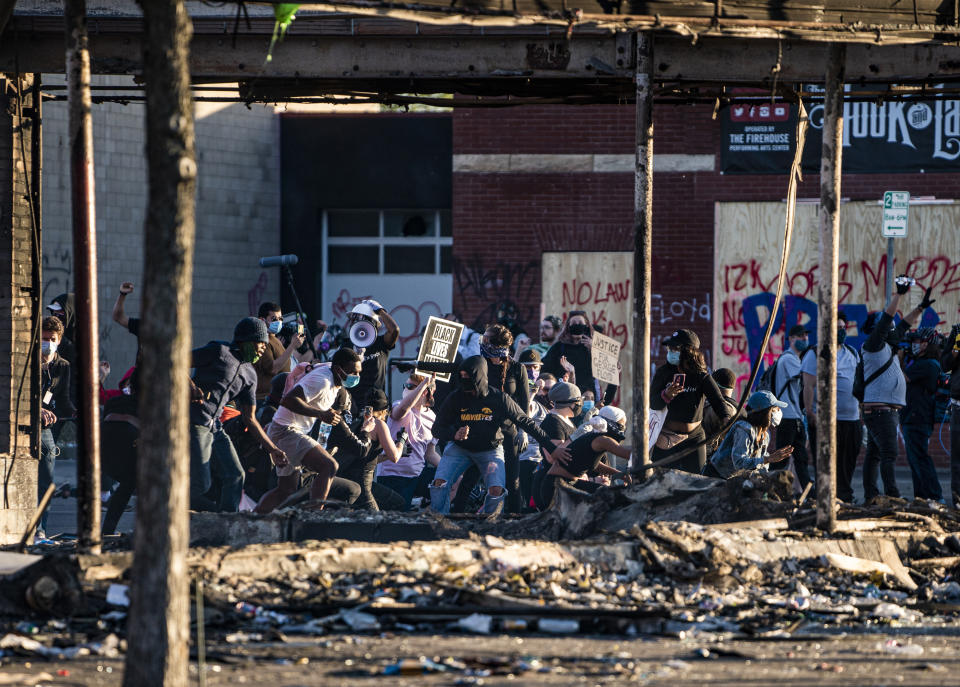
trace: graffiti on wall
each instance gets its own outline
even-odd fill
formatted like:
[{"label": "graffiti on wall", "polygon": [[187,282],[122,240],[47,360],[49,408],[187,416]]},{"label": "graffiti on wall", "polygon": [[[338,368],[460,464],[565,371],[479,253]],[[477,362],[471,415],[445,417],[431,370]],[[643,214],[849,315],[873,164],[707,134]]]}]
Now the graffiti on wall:
[{"label": "graffiti on wall", "polygon": [[503,309],[514,312],[514,318],[519,329],[533,335],[539,328],[539,307],[530,303],[530,295],[538,285],[540,262],[532,260],[520,263],[500,262],[490,265],[477,256],[465,260],[455,259],[453,266],[454,290],[454,308],[464,314],[465,321],[473,330],[482,331],[486,325],[497,321],[498,310]]},{"label": "graffiti on wall", "polygon": [[[715,367],[731,367],[738,375],[738,392],[747,379],[752,361],[758,357],[766,327],[770,320],[780,261],[779,237],[783,210],[782,204],[760,203],[752,204],[721,204],[717,232],[715,290],[719,311],[713,325],[716,344]],[[915,306],[928,286],[937,302],[923,313],[920,326],[940,326],[941,332],[960,318],[960,244],[955,227],[960,211],[942,207],[910,209],[914,241],[896,243],[897,254],[892,269],[894,274],[904,273],[915,278],[918,286],[910,291],[900,308],[904,312]],[[858,350],[866,338],[860,331],[870,312],[884,309],[887,262],[884,243],[876,239],[878,222],[876,204],[852,203],[842,207],[841,260],[838,283],[840,308],[848,318],[847,343]],[[785,279],[783,300],[774,320],[774,331],[761,364],[766,368],[784,351],[785,334],[793,325],[802,324],[810,331],[810,344],[817,344],[819,270],[815,240],[817,225],[816,207],[800,205],[797,217],[798,242],[793,247]],[[941,216],[952,211],[956,218]]]}]

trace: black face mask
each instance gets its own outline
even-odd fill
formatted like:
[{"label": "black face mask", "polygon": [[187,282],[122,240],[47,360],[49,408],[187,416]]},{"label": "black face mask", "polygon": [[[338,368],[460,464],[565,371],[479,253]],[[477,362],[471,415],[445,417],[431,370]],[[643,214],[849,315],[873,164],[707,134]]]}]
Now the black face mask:
[{"label": "black face mask", "polygon": [[476,383],[473,379],[461,378],[460,383],[460,389],[465,393],[472,394],[476,394],[478,390]]},{"label": "black face mask", "polygon": [[608,428],[605,434],[619,443],[625,440],[625,435],[624,431],[621,431],[618,425],[612,424],[608,424]]},{"label": "black face mask", "polygon": [[577,323],[569,326],[568,330],[571,335],[575,335],[579,336],[588,334],[590,330],[589,325]]}]

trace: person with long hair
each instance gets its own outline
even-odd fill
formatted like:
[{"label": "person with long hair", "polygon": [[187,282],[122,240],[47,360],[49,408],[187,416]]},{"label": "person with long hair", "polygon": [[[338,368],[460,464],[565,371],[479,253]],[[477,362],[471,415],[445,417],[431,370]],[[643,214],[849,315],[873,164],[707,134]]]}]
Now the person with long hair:
[{"label": "person with long hair", "polygon": [[602,399],[602,403],[598,402],[596,406],[608,405],[613,402],[618,389],[616,385],[608,384],[603,392],[600,387],[600,381],[593,378],[591,349],[594,331],[588,319],[586,312],[581,310],[574,310],[569,312],[555,343],[549,349],[543,359],[542,372],[551,373],[559,379],[576,385],[582,392],[591,391],[596,399]]},{"label": "person with long hair", "polygon": [[780,401],[769,391],[753,392],[748,401],[746,418],[737,421],[727,433],[723,442],[704,469],[703,475],[726,479],[739,470],[754,470],[762,465],[785,461],[793,451],[793,447],[789,445],[777,449],[772,453],[768,453],[771,428],[776,427],[782,419],[782,409],[789,405]]},{"label": "person with long hair", "polygon": [[679,453],[685,454],[670,466],[692,473],[700,473],[706,463],[706,436],[702,425],[704,402],[708,402],[718,416],[725,424],[733,416],[734,410],[725,400],[714,378],[709,374],[698,336],[692,331],[684,329],[677,331],[662,344],[668,350],[666,363],[657,369],[651,384],[650,407],[655,410],[668,409],[665,421],[652,453],[654,462]]}]

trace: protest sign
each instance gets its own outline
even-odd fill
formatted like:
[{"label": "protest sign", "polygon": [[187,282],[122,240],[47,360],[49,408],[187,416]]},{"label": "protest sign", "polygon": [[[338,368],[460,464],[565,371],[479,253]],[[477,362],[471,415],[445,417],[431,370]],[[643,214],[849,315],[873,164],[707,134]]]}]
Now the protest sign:
[{"label": "protest sign", "polygon": [[[463,324],[431,316],[428,321],[417,358],[418,362],[455,362],[460,339],[464,328]],[[438,373],[436,379],[442,382],[449,382],[451,375],[447,373]]]}]

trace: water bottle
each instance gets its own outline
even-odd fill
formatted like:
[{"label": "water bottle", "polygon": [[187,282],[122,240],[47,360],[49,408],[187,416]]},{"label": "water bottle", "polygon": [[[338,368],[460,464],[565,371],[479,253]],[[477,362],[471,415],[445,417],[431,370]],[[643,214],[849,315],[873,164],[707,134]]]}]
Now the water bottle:
[{"label": "water bottle", "polygon": [[332,429],[332,425],[321,421],[319,429],[318,441],[322,447],[327,448],[328,439]]}]

